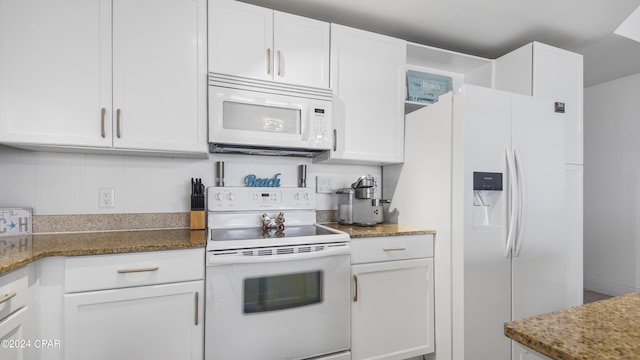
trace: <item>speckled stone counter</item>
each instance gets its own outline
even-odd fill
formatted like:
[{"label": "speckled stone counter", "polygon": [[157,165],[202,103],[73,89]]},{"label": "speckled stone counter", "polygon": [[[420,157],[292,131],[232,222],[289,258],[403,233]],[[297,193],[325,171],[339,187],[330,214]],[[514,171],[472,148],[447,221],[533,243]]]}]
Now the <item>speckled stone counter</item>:
[{"label": "speckled stone counter", "polygon": [[506,336],[538,352],[554,359],[573,360],[640,359],[640,292],[599,301],[568,309],[532,317],[505,324],[504,331]]},{"label": "speckled stone counter", "polygon": [[118,231],[108,232],[72,233],[39,234],[27,236],[5,237],[0,238],[0,275],[16,269],[42,258],[52,256],[68,256],[108,254],[147,251],[179,249],[183,248],[206,247],[206,231],[192,231],[184,229],[169,230]]},{"label": "speckled stone counter", "polygon": [[348,233],[351,238],[374,237],[386,236],[409,235],[432,234],[436,234],[435,230],[428,229],[398,224],[379,224],[375,226],[368,227],[348,225],[341,225],[337,223],[327,223],[322,225]]}]

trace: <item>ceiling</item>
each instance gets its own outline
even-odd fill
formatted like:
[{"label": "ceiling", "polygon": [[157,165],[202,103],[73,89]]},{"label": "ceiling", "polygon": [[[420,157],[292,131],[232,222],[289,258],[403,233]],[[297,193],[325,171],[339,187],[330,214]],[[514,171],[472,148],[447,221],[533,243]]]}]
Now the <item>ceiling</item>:
[{"label": "ceiling", "polygon": [[586,87],[640,72],[640,43],[613,33],[640,5],[640,0],[423,0],[242,0],[246,2],[269,8],[384,34],[414,42],[491,59],[496,58],[531,41],[537,41],[583,54],[585,73],[584,82]]}]

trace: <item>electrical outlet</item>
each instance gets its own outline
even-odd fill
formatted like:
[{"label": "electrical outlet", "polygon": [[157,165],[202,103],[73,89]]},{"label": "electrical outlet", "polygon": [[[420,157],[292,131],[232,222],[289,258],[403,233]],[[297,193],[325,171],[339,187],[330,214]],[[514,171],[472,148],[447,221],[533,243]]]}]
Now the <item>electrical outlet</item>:
[{"label": "electrical outlet", "polygon": [[333,192],[332,187],[332,180],[330,177],[324,176],[316,176],[316,193],[331,193]]},{"label": "electrical outlet", "polygon": [[113,208],[115,207],[114,202],[115,190],[112,188],[100,188],[99,191],[99,207],[102,208]]}]

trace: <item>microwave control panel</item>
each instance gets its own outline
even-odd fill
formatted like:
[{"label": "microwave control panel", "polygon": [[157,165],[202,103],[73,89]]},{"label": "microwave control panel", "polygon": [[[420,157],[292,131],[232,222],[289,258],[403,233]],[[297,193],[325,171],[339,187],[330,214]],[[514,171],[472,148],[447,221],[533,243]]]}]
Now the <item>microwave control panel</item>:
[{"label": "microwave control panel", "polygon": [[310,123],[310,129],[311,133],[310,140],[321,144],[327,142],[330,146],[330,138],[329,133],[332,127],[330,112],[331,114],[330,104],[324,104],[310,103],[309,113]]}]

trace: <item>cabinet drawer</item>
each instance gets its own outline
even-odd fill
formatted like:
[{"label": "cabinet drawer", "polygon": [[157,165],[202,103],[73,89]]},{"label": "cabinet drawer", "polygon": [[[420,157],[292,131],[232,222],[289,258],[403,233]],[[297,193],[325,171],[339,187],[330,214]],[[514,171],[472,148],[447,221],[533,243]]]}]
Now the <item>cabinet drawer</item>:
[{"label": "cabinet drawer", "polygon": [[433,257],[433,242],[434,236],[431,234],[413,235],[361,238],[355,238],[351,240],[351,263],[355,264],[375,262],[401,260],[428,257]]},{"label": "cabinet drawer", "polygon": [[27,301],[28,281],[27,268],[22,268],[1,276],[0,279],[0,320],[4,319],[15,311],[26,305]]},{"label": "cabinet drawer", "polygon": [[204,249],[187,249],[185,250],[155,251],[136,253],[71,257],[65,258],[65,292],[69,293],[96,290],[131,287],[194,280],[200,280],[204,278]]}]

